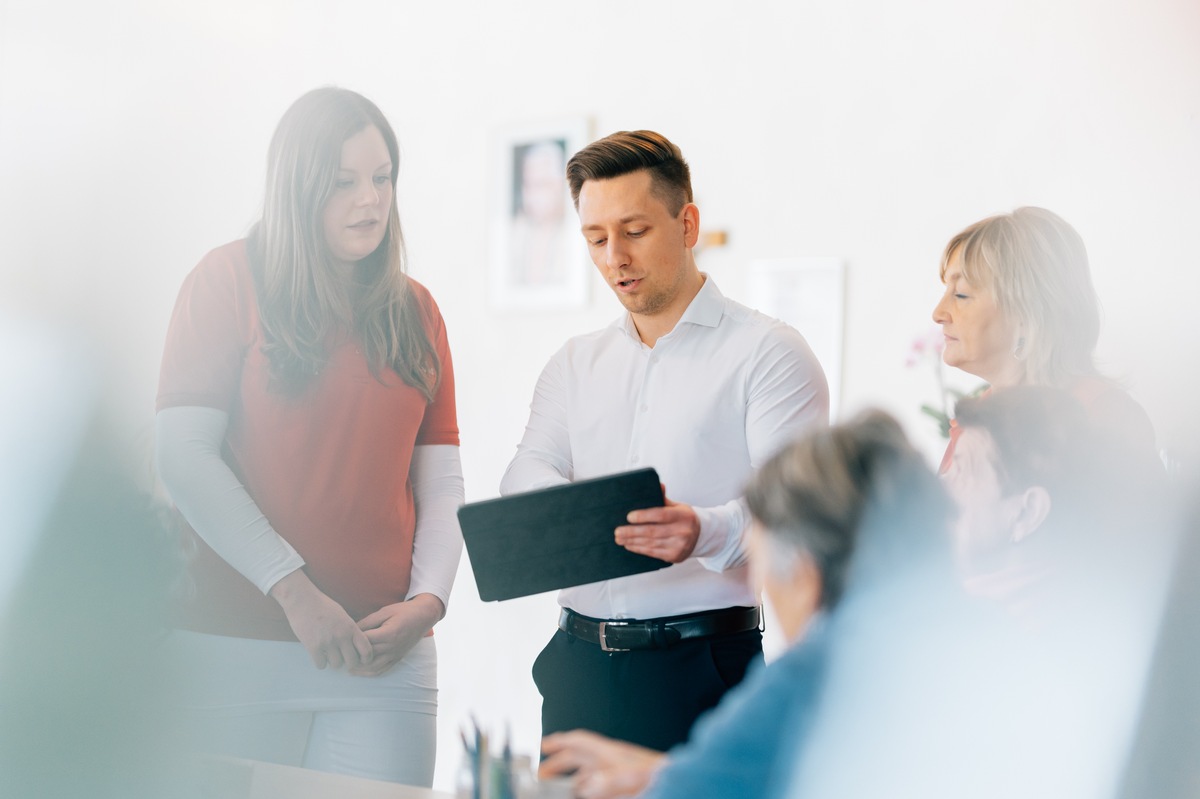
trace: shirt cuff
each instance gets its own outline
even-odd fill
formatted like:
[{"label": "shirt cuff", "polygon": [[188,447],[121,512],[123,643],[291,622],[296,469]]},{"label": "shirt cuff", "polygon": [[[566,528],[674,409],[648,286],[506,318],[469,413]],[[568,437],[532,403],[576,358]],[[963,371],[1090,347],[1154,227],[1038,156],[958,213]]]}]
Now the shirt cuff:
[{"label": "shirt cuff", "polygon": [[693,507],[700,525],[700,533],[693,554],[707,570],[719,572],[744,565],[747,560],[745,549],[745,536],[749,515],[744,499],[737,498],[723,505],[709,508]]}]

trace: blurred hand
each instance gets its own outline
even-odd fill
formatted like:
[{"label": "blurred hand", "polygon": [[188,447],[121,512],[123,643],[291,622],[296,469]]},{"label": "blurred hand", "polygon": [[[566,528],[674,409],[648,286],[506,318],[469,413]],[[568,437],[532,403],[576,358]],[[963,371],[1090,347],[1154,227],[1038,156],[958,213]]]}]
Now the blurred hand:
[{"label": "blurred hand", "polygon": [[432,628],[444,615],[444,606],[440,599],[430,594],[419,594],[408,601],[388,605],[360,620],[357,625],[365,634],[370,644],[372,653],[370,659],[359,666],[350,669],[350,673],[361,676],[377,676],[386,672],[400,662],[422,637],[428,634]]},{"label": "blurred hand", "polygon": [[660,559],[672,563],[679,563],[691,556],[699,537],[700,529],[699,519],[691,506],[666,499],[663,507],[644,509],[630,512],[627,517],[629,524],[615,528],[615,542],[633,552]]},{"label": "blurred hand", "polygon": [[541,779],[574,774],[574,794],[581,799],[605,799],[635,795],[645,789],[666,758],[663,753],[625,742],[611,739],[583,729],[552,734],[542,738],[542,751],[546,758],[540,765],[538,774]]},{"label": "blurred hand", "polygon": [[368,639],[342,607],[318,589],[303,570],[298,569],[281,579],[268,592],[281,606],[292,629],[318,669],[329,667],[355,669],[372,658],[372,648]]}]

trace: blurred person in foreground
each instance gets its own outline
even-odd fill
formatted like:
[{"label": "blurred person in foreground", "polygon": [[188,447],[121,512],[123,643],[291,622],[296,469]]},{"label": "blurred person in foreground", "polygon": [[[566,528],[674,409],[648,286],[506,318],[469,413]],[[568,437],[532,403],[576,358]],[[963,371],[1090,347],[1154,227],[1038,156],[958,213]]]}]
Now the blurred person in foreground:
[{"label": "blurred person in foreground", "polygon": [[0,621],[0,792],[7,797],[110,797],[114,799],[190,796],[189,785],[194,775],[185,772],[183,743],[175,736],[174,690],[181,671],[161,668],[157,656],[168,622],[166,610],[182,568],[162,519],[114,456],[119,451],[102,421],[96,419],[71,462],[64,465],[66,472]]},{"label": "blurred person in foreground", "polygon": [[88,349],[86,332],[33,319],[13,319],[0,310],[0,351],[5,355],[5,380],[0,386],[0,794],[7,798],[68,799],[165,799],[194,796],[192,774],[184,774],[182,752],[173,736],[172,692],[180,674],[163,668],[155,657],[169,624],[165,609],[183,571],[161,513],[135,484],[117,426],[99,406],[103,357]]},{"label": "blurred person in foreground", "polygon": [[1200,671],[1200,483],[1188,482],[1178,525],[1180,536],[1166,607],[1158,631],[1154,654],[1141,703],[1138,725],[1117,796],[1121,799],[1192,799],[1200,794],[1200,693],[1196,689],[1196,676]]},{"label": "blurred person in foreground", "polygon": [[545,737],[542,777],[573,773],[576,795],[587,798],[625,796],[644,790],[647,797],[750,797],[776,795],[785,787],[794,755],[821,700],[830,643],[847,623],[852,627],[857,596],[894,583],[900,596],[908,592],[903,586],[953,596],[947,544],[951,507],[938,482],[889,415],[870,411],[845,424],[811,433],[767,461],[750,482],[745,495],[753,518],[749,546],[752,569],[767,594],[790,648],[777,660],[756,672],[698,722],[689,741],[665,754],[579,730]]},{"label": "blurred person in foreground", "polygon": [[1147,486],[1116,453],[1120,445],[1089,422],[1081,404],[1066,391],[1052,387],[1023,385],[994,390],[985,395],[959,401],[956,411],[958,439],[942,478],[962,511],[956,526],[956,549],[961,574],[970,593],[1003,602],[1011,611],[1035,623],[1048,602],[1078,596],[1079,584],[1069,588],[1072,581],[1114,556],[1123,539],[1135,538],[1142,549],[1151,543],[1146,531],[1126,529],[1130,525],[1151,525],[1152,518],[1132,514],[1135,506],[1145,505]]},{"label": "blurred person in foreground", "polygon": [[878,602],[873,626],[865,613],[858,635],[839,636],[830,659],[822,711],[798,756],[788,796],[824,796],[1085,798],[1104,795],[1116,785],[1145,671],[1158,600],[1164,538],[1157,510],[1155,469],[1139,476],[1134,460],[1113,455],[1128,451],[1120,433],[1096,427],[1078,400],[1061,388],[1019,384],[959,403],[960,437],[944,480],[962,510],[955,528],[956,565],[974,604],[959,622],[943,608],[928,606],[905,627],[889,624],[891,608]]},{"label": "blurred person in foreground", "polygon": [[1174,529],[1162,469],[1144,467],[1126,456],[1128,443],[1118,432],[1093,424],[1081,403],[1063,389],[1019,384],[957,403],[958,441],[943,479],[962,512],[955,529],[957,564],[967,592],[997,605],[1021,629],[1020,650],[1042,669],[1027,681],[1047,695],[1029,714],[1040,730],[1030,739],[1055,740],[1056,762],[1045,769],[1057,782],[1044,795],[1089,796],[1112,788],[1136,711],[1166,582]]},{"label": "blurred person in foreground", "polygon": [[[825,606],[808,628],[779,619],[793,646],[699,723],[689,743],[665,755],[578,731],[545,738],[544,777],[574,771],[577,794],[589,798],[643,793],[649,797],[729,796],[1056,797],[1091,797],[1111,789],[1117,779],[1142,680],[1154,612],[1153,591],[1146,591],[1157,546],[1155,536],[1129,537],[1127,522],[1144,517],[1137,486],[1101,454],[1106,445],[1074,398],[1057,389],[1027,386],[1001,390],[964,404],[961,448],[945,482],[964,509],[952,536],[939,486],[915,455],[895,460],[904,484],[849,446],[837,451],[845,471],[880,484],[861,520],[843,591],[814,604],[806,591],[838,572],[818,556],[813,574],[795,571],[783,590],[771,580],[793,562],[764,542],[792,543],[780,531],[804,532],[802,553],[821,553],[819,531],[829,543],[830,507],[855,508],[855,498],[839,491],[839,458],[811,459],[781,482],[773,468],[827,436],[863,435],[861,421],[806,439],[763,467],[747,495],[756,523],[751,551],[774,605],[785,612]],[[950,541],[962,576],[976,599],[963,598],[956,584]],[[781,517],[763,499],[780,504],[794,502]]]},{"label": "blurred person in foreground", "polygon": [[[943,252],[939,273],[946,290],[933,311],[933,320],[941,326],[945,337],[944,362],[983,379],[993,388],[1021,385],[1044,385],[1063,389],[1078,399],[1092,423],[1119,436],[1126,456],[1144,468],[1161,469],[1153,427],[1143,408],[1117,383],[1100,375],[1093,356],[1100,332],[1100,307],[1092,281],[1085,245],[1076,230],[1056,214],[1038,207],[1024,207],[974,223],[950,239]],[[949,466],[958,437],[958,427],[953,422],[941,472]]]},{"label": "blurred person in foreground", "polygon": [[247,237],[210,251],[183,282],[168,331],[157,399],[157,456],[160,476],[180,512],[195,550],[189,566],[195,594],[182,608],[170,644],[175,655],[195,668],[184,697],[199,749],[382,780],[428,786],[433,779],[437,700],[437,659],[431,629],[444,616],[462,545],[455,513],[463,498],[453,374],[446,328],[429,290],[408,277],[396,197],[399,154],[396,136],[378,106],[353,91],[328,86],[304,94],[287,109],[270,143],[263,213]]}]

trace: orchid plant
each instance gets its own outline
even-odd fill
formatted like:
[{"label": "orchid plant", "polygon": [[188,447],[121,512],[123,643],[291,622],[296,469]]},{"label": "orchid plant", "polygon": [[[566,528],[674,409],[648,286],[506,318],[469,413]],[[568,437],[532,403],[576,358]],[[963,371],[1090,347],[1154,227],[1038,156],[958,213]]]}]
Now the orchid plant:
[{"label": "orchid plant", "polygon": [[940,327],[930,330],[916,337],[912,342],[906,362],[906,367],[913,368],[926,361],[931,361],[937,385],[937,404],[923,403],[920,407],[921,412],[932,418],[938,425],[939,432],[943,438],[949,439],[953,405],[965,397],[978,395],[988,387],[985,383],[968,393],[947,385],[944,372],[943,354],[945,339]]}]

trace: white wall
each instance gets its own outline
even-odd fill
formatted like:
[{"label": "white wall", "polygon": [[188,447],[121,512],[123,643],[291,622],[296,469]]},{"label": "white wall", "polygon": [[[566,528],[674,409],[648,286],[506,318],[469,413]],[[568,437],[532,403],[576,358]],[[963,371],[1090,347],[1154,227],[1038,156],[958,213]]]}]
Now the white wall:
[{"label": "white wall", "polygon": [[[367,93],[388,113],[402,141],[400,200],[414,275],[433,289],[453,336],[468,498],[491,497],[522,430],[531,388],[545,359],[567,336],[605,324],[619,309],[596,280],[590,307],[581,312],[496,314],[484,302],[489,134],[503,124],[573,114],[589,115],[597,135],[635,126],[658,129],[679,143],[690,160],[703,224],[729,230],[729,246],[700,257],[728,295],[740,296],[743,266],[758,257],[834,254],[848,263],[843,412],[875,403],[897,413],[931,455],[939,443],[916,407],[934,396],[931,373],[904,367],[910,340],[926,329],[939,289],[935,268],[942,244],[957,230],[982,216],[1024,204],[1043,204],[1069,219],[1087,240],[1107,317],[1099,353],[1108,372],[1124,378],[1155,419],[1163,443],[1179,448],[1196,439],[1194,412],[1200,344],[1191,313],[1200,290],[1200,260],[1192,241],[1200,221],[1200,6],[1192,0],[1095,0],[756,2],[735,13],[731,2],[405,2],[396,0],[173,3],[117,0],[102,4],[0,1],[0,314],[59,319],[101,354],[134,448],[146,448],[162,337],[179,282],[207,249],[241,235],[256,216],[269,134],[286,105],[312,86],[334,82]],[[535,746],[537,700],[527,669],[554,622],[550,597],[483,607],[465,565],[450,616],[437,632],[442,661],[444,755],[437,780],[447,785],[456,727],[470,709],[498,724],[510,718],[525,750]]]}]

